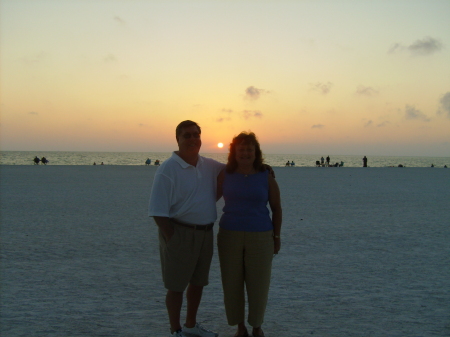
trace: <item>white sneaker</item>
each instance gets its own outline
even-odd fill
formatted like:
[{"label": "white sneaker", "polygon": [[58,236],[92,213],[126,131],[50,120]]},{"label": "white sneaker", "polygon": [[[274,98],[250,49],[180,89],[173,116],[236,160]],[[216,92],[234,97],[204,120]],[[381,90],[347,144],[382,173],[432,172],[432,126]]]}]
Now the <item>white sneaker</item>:
[{"label": "white sneaker", "polygon": [[173,337],[188,337],[183,333],[184,332],[180,330],[180,331],[175,332],[170,336]]},{"label": "white sneaker", "polygon": [[182,330],[184,334],[188,337],[217,337],[220,335],[219,334],[212,331],[206,329],[202,326],[200,324],[196,323],[196,325],[192,328],[188,328],[185,326],[183,326]]}]

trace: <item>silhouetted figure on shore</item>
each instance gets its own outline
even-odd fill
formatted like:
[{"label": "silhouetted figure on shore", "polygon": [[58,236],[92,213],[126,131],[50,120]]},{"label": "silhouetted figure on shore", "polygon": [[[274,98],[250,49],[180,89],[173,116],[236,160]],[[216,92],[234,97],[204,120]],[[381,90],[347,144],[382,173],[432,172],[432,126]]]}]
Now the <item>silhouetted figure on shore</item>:
[{"label": "silhouetted figure on shore", "polygon": [[366,156],[364,156],[363,159],[363,167],[367,167],[367,162],[368,160]]},{"label": "silhouetted figure on shore", "polygon": [[148,158],[145,162],[146,165],[150,165],[151,163],[151,159]]},{"label": "silhouetted figure on shore", "polygon": [[290,166],[290,162],[288,160],[285,165],[286,166]]},{"label": "silhouetted figure on shore", "polygon": [[327,166],[330,166],[330,158],[328,155],[326,158]]},{"label": "silhouetted figure on shore", "polygon": [[296,166],[295,165],[294,161],[291,161],[290,165],[292,166]]},{"label": "silhouetted figure on shore", "polygon": [[154,164],[155,166],[159,166],[160,165],[160,161],[157,159]]},{"label": "silhouetted figure on shore", "polygon": [[343,167],[344,166],[344,162],[342,160],[339,165],[339,167]]},{"label": "silhouetted figure on shore", "polygon": [[323,167],[324,162],[324,158],[322,155],[321,160],[321,164]]},{"label": "silhouetted figure on shore", "polygon": [[35,158],[33,160],[35,165],[39,165],[40,160],[36,155]]},{"label": "silhouetted figure on shore", "polygon": [[431,164],[432,169],[434,166],[434,164]]},{"label": "silhouetted figure on shore", "polygon": [[45,166],[48,162],[48,160],[44,157],[42,157],[41,161]]}]

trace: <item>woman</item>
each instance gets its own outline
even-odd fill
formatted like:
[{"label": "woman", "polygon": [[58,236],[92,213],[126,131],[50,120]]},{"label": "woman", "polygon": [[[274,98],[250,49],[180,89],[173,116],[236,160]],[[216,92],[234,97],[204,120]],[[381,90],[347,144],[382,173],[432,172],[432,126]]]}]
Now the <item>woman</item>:
[{"label": "woman", "polygon": [[[249,310],[248,315],[248,323],[253,327],[252,336],[264,336],[261,326],[263,322],[271,276],[271,270],[273,254],[277,254],[280,249],[280,235],[282,219],[282,212],[279,188],[274,178],[264,166],[260,145],[254,133],[243,132],[234,138],[231,144],[226,167],[218,177],[218,197],[223,196],[225,201],[224,212],[219,222],[218,246],[225,306],[228,324],[238,326],[235,336],[240,337],[248,336],[245,320],[245,286],[247,293]],[[269,203],[272,213],[272,218],[266,204]]]}]

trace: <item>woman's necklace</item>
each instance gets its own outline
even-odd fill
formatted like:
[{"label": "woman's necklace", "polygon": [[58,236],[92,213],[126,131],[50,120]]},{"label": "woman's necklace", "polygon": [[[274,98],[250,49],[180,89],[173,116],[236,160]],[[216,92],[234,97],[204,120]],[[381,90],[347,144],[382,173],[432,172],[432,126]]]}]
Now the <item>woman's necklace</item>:
[{"label": "woman's necklace", "polygon": [[255,171],[253,167],[250,168],[245,170],[246,169],[238,169],[237,172],[244,175],[245,177],[249,177],[247,176],[256,172]]}]

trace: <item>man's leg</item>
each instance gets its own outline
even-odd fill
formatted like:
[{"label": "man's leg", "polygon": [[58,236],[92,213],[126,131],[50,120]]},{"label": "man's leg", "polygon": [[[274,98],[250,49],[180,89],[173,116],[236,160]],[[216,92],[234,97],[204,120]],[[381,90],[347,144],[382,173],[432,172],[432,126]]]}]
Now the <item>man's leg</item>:
[{"label": "man's leg", "polygon": [[170,322],[171,332],[172,333],[180,329],[181,329],[180,316],[183,299],[183,292],[179,292],[168,290],[166,296],[166,305]]},{"label": "man's leg", "polygon": [[193,328],[197,322],[196,319],[198,310],[201,300],[202,296],[203,286],[199,286],[191,284],[189,284],[186,295],[187,301],[187,313],[185,326],[189,328]]}]

